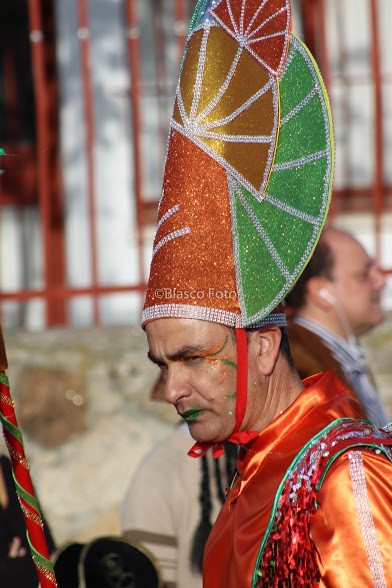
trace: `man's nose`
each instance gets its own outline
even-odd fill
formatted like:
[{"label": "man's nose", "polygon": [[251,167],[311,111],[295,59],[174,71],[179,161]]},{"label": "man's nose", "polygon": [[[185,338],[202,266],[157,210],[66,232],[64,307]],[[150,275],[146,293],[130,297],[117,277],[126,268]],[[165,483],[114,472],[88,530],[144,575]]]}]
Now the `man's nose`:
[{"label": "man's nose", "polygon": [[189,385],[185,376],[181,369],[177,366],[169,368],[165,384],[164,397],[167,402],[175,405],[183,398],[189,396],[190,392]]},{"label": "man's nose", "polygon": [[385,274],[381,268],[377,265],[375,265],[373,269],[373,282],[374,288],[378,290],[382,290],[385,286],[386,284],[386,278]]}]

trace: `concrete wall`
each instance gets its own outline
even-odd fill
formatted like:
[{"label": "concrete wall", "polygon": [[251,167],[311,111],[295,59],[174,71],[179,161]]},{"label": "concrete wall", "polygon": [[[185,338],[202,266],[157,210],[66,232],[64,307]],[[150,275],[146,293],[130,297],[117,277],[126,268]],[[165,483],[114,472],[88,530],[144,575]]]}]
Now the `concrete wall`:
[{"label": "concrete wall", "polygon": [[[149,401],[149,394],[157,375],[156,369],[146,359],[146,338],[139,328],[118,327],[112,328],[53,330],[42,332],[5,332],[5,339],[10,367],[8,372],[19,425],[22,431],[33,480],[43,509],[59,544],[71,540],[84,541],[97,535],[120,532],[119,509],[129,479],[136,466],[150,448],[169,432],[176,420],[173,408],[167,405]],[[392,414],[392,317],[363,341],[371,356],[371,361],[383,396]]]}]

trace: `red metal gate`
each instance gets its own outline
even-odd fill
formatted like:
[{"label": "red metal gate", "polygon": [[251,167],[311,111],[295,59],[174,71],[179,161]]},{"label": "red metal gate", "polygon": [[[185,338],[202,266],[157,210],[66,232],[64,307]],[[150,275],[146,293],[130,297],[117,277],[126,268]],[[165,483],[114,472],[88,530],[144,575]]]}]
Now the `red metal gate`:
[{"label": "red metal gate", "polygon": [[[144,57],[140,49],[141,32],[139,15],[141,0],[120,0],[124,21],[124,42],[127,48],[129,75],[129,101],[132,123],[130,134],[133,150],[133,185],[129,186],[130,197],[135,201],[138,262],[138,280],[129,284],[102,284],[100,280],[96,225],[96,175],[94,153],[97,140],[94,124],[95,97],[91,66],[91,13],[95,5],[85,0],[72,0],[76,5],[81,81],[83,95],[85,150],[87,177],[89,248],[91,279],[87,287],[71,287],[67,282],[67,262],[64,241],[65,218],[63,200],[61,158],[59,147],[59,135],[68,131],[60,128],[56,52],[56,20],[52,0],[15,0],[0,7],[0,37],[5,40],[0,52],[0,79],[3,89],[0,129],[0,144],[9,154],[0,161],[6,172],[0,179],[0,216],[7,207],[20,210],[27,206],[36,208],[39,214],[42,246],[42,288],[31,288],[24,285],[16,290],[5,289],[0,277],[0,301],[3,305],[12,300],[22,306],[35,298],[45,302],[45,326],[69,324],[68,302],[78,296],[90,296],[93,305],[92,324],[101,324],[100,301],[102,296],[123,292],[139,292],[141,305],[145,284],[145,256],[146,228],[155,222],[155,213],[159,194],[147,195],[144,181],[141,137],[143,130],[141,106],[146,90],[141,71]],[[368,23],[368,48],[371,64],[368,82],[372,86],[374,133],[372,147],[374,166],[370,183],[355,185],[348,182],[335,187],[331,216],[336,217],[348,211],[355,213],[364,211],[372,215],[377,257],[382,255],[382,221],[384,213],[391,209],[391,186],[385,171],[385,137],[384,125],[386,92],[391,80],[390,74],[383,69],[381,56],[383,49],[379,28],[381,20],[389,17],[382,12],[389,5],[375,0],[362,0],[367,3]],[[329,4],[324,0],[299,0],[296,4],[302,17],[303,37],[318,61],[333,101],[335,87],[344,85],[348,92],[357,81],[348,70],[337,71],[331,60],[331,38],[337,39],[338,47],[333,48],[340,64],[344,63],[346,56],[346,31],[340,21],[340,31],[327,12],[335,0]],[[167,75],[167,20],[175,36],[177,60],[179,61],[185,41],[188,23],[195,2],[190,0],[142,0],[151,10],[151,21],[149,25],[153,28],[155,85],[159,94],[168,90]],[[34,108],[30,110],[34,132],[26,137],[18,127],[18,106],[21,96],[17,86],[19,67],[24,67],[25,87],[31,87],[31,100]],[[161,121],[156,140],[160,142],[163,162],[169,118],[158,112]],[[17,44],[22,33],[26,36],[22,66]],[[9,326],[24,326],[23,314]],[[335,5],[343,7],[348,0],[341,0]],[[7,326],[6,314],[2,323]]]}]

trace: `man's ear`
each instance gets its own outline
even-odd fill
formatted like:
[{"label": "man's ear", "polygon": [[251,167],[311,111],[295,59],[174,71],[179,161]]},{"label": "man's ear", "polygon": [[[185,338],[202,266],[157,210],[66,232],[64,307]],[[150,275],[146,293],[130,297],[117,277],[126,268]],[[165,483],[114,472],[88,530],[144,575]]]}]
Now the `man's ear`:
[{"label": "man's ear", "polygon": [[334,295],[330,292],[331,288],[331,283],[327,279],[323,277],[317,276],[309,280],[307,284],[307,297],[309,301],[314,305],[324,310],[330,310],[334,303]]},{"label": "man's ear", "polygon": [[280,328],[276,326],[270,326],[251,333],[249,343],[249,353],[253,355],[257,363],[259,373],[264,376],[270,376],[274,369],[280,352],[280,345],[282,334]]}]

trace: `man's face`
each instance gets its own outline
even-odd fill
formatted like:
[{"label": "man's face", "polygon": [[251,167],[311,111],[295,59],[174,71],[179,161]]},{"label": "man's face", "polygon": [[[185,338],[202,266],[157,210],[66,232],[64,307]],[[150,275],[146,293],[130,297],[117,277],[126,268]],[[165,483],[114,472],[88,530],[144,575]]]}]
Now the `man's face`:
[{"label": "man's face", "polygon": [[167,318],[149,322],[146,327],[150,359],[160,367],[165,384],[165,399],[174,405],[179,415],[187,422],[192,436],[199,441],[219,442],[226,439],[232,433],[235,423],[236,369],[236,347],[233,333],[225,326],[200,320]]},{"label": "man's face", "polygon": [[362,335],[381,322],[384,317],[381,305],[381,293],[385,285],[385,279],[380,269],[369,256],[359,242],[349,235],[336,233],[330,235],[328,241],[334,257],[334,266],[332,272],[332,291],[335,297],[339,302],[341,309],[346,316],[353,335],[358,336]]}]

